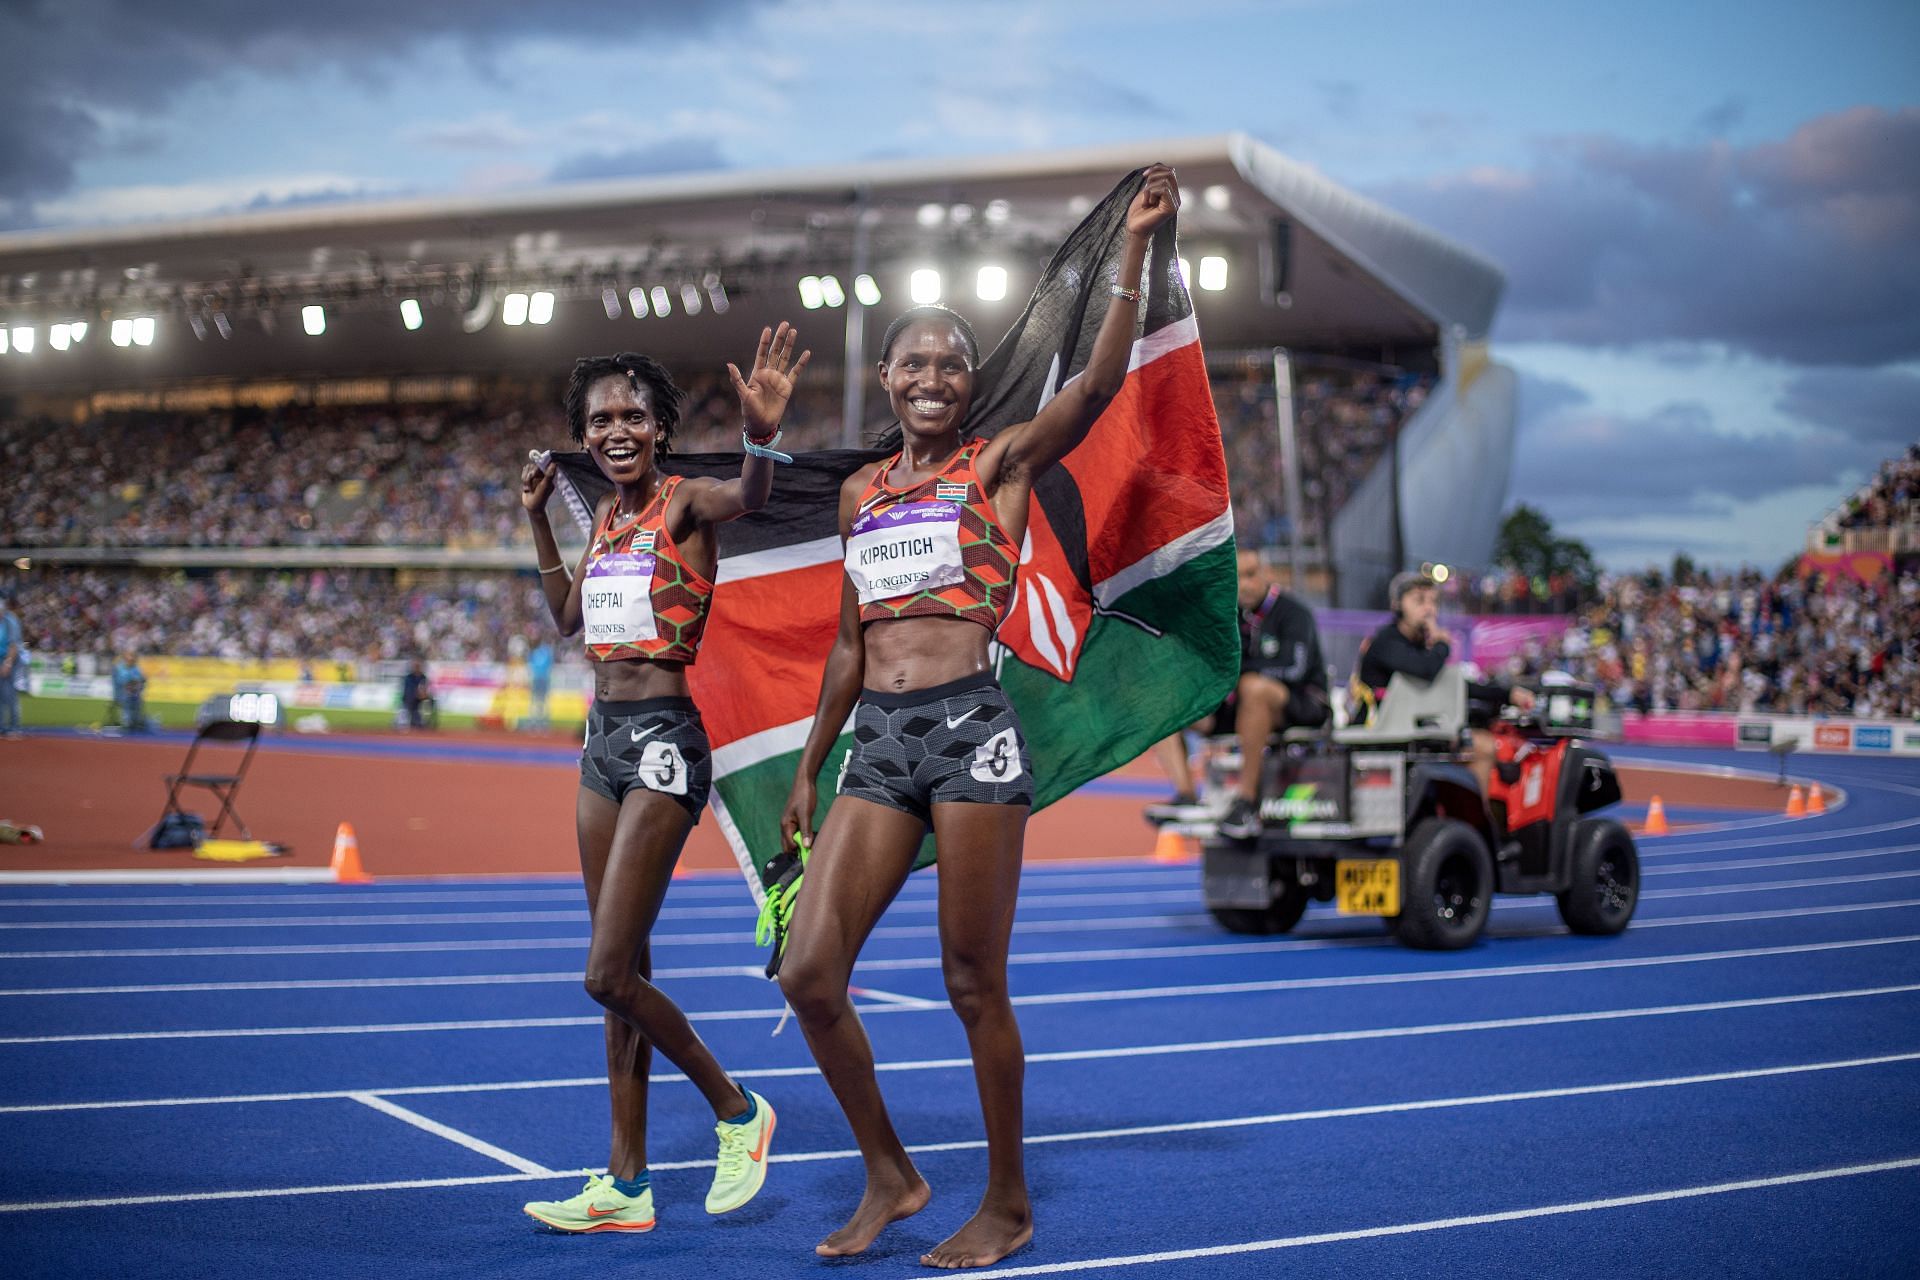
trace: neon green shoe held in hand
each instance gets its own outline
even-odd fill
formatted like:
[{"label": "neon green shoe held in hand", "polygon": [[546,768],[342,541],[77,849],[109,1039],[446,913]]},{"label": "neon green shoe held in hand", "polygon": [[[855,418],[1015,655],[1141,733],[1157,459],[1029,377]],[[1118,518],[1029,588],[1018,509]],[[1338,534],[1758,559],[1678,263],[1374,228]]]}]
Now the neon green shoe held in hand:
[{"label": "neon green shoe held in hand", "polygon": [[740,1119],[719,1121],[715,1127],[719,1142],[717,1165],[714,1179],[706,1200],[706,1210],[712,1214],[723,1214],[744,1206],[758,1193],[764,1183],[770,1142],[776,1123],[774,1110],[765,1098],[750,1090],[746,1093],[752,1110]]},{"label": "neon green shoe held in hand", "polygon": [[655,1227],[655,1214],[650,1186],[631,1198],[615,1188],[611,1174],[590,1177],[581,1193],[565,1201],[531,1202],[523,1206],[523,1211],[553,1229],[568,1232],[622,1231],[627,1232],[645,1232]]}]

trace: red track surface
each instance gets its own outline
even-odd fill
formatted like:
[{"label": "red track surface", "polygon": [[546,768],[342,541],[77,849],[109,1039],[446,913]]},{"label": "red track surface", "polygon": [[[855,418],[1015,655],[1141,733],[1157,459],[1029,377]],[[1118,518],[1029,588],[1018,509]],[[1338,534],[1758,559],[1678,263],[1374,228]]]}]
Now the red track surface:
[{"label": "red track surface", "polygon": [[[239,794],[239,807],[256,837],[290,845],[293,854],[270,865],[326,865],[339,823],[353,823],[365,866],[374,875],[571,873],[578,870],[572,824],[578,774],[552,765],[450,761],[386,756],[310,755],[262,747]],[[155,853],[132,846],[160,815],[165,795],[163,776],[179,769],[184,751],[180,744],[47,736],[0,743],[0,817],[41,825],[48,842],[34,847],[0,847],[0,871],[210,867],[181,851]],[[1031,819],[1026,849],[1028,859],[1083,859],[1147,854],[1153,849],[1153,832],[1141,819],[1141,799],[1080,795],[1061,801]],[[1780,790],[1764,781],[1622,766],[1620,773],[1628,802],[1643,802],[1654,793],[1675,808],[1715,807],[1738,811],[1779,811]],[[735,863],[711,815],[694,830],[682,862],[688,869],[715,870]],[[570,746],[569,739],[512,739],[496,736],[461,740],[515,745]],[[1153,763],[1141,760],[1120,771],[1124,777],[1157,779]],[[208,793],[197,792],[186,806],[212,817]],[[204,751],[197,769],[221,767]]]}]

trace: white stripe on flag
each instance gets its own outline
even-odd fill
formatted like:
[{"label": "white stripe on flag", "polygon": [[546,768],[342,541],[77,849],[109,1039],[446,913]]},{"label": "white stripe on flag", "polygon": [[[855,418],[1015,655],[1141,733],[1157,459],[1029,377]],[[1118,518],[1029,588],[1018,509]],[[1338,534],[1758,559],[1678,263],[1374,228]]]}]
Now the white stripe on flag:
[{"label": "white stripe on flag", "polygon": [[1130,373],[1168,353],[1198,341],[1197,320],[1190,314],[1182,319],[1144,336],[1133,344],[1130,353],[1128,373]]},{"label": "white stripe on flag", "polygon": [[1148,581],[1167,575],[1186,563],[1232,539],[1234,535],[1233,513],[1229,508],[1207,523],[1164,544],[1134,563],[1119,570],[1094,586],[1093,594],[1097,605],[1107,607],[1130,591]]},{"label": "white stripe on flag", "polygon": [[717,568],[716,583],[726,583],[839,561],[843,558],[841,538],[836,534],[828,537],[722,558]]}]

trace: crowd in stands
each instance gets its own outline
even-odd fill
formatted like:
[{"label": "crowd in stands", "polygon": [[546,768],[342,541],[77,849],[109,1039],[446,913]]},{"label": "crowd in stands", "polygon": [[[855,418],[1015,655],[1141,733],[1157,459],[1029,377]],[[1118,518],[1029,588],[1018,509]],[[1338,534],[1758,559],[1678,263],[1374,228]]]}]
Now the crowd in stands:
[{"label": "crowd in stands", "polygon": [[[516,499],[519,467],[529,448],[570,448],[558,403],[392,407],[290,406],[197,412],[117,413],[83,423],[0,421],[0,509],[8,514],[5,544],[26,547],[519,546],[529,539]],[[1427,380],[1304,370],[1296,392],[1306,533],[1313,542],[1427,392]],[[1273,544],[1287,537],[1271,370],[1254,367],[1217,376],[1214,393],[1226,440],[1240,535],[1253,543]],[[738,400],[724,372],[689,378],[675,447],[679,452],[738,451]],[[838,377],[821,375],[803,383],[785,421],[782,448],[802,451],[840,446],[841,391]]]},{"label": "crowd in stands", "polygon": [[[13,602],[29,647],[39,653],[107,657],[120,652],[245,659],[299,659],[317,664],[395,661],[420,656],[443,661],[505,661],[554,635],[537,579],[529,573],[399,573],[381,570],[316,569],[299,571],[225,570],[211,572],[51,568],[12,578]],[[578,645],[560,647],[566,661],[578,659]]]},{"label": "crowd in stands", "polygon": [[1751,570],[1670,580],[1651,574],[1602,580],[1599,600],[1575,616],[1556,653],[1534,651],[1513,661],[1511,675],[1536,675],[1550,666],[1597,685],[1618,707],[1646,710],[1705,710],[1891,718],[1920,718],[1920,575],[1909,571],[1868,583],[1849,578],[1771,576]]},{"label": "crowd in stands", "polygon": [[[1330,521],[1385,452],[1404,421],[1423,403],[1433,379],[1414,375],[1318,368],[1303,363],[1296,368],[1293,401],[1301,470],[1301,532],[1306,543],[1323,546]],[[1252,364],[1212,374],[1214,399],[1227,451],[1238,537],[1244,545],[1276,545],[1289,539],[1291,529],[1286,508],[1271,366]]]},{"label": "crowd in stands", "polygon": [[1884,463],[1865,492],[1854,497],[1838,523],[1845,529],[1880,528],[1920,524],[1920,444],[1914,444],[1901,456]]}]

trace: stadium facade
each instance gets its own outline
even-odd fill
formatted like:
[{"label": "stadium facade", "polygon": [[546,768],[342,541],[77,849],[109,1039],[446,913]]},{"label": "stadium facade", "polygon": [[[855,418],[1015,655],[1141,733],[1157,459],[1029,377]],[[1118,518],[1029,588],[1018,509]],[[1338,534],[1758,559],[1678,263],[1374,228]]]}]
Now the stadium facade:
[{"label": "stadium facade", "polygon": [[[1514,376],[1486,348],[1504,279],[1493,263],[1244,136],[996,157],[876,162],[837,168],[704,174],[548,188],[521,193],[311,206],[89,230],[44,230],[0,235],[0,412],[81,416],[109,409],[195,407],[274,397],[341,401],[486,396],[490,387],[549,379],[579,353],[641,348],[678,367],[744,357],[761,325],[785,317],[801,324],[818,365],[845,365],[844,408],[850,439],[885,406],[866,392],[878,329],[900,308],[934,293],[969,315],[987,345],[1011,322],[1053,247],[1123,172],[1155,158],[1177,165],[1188,198],[1179,225],[1203,336],[1213,358],[1286,373],[1276,351],[1427,376],[1432,390],[1328,523],[1325,545],[1305,549],[1329,568],[1333,604],[1377,606],[1387,575],[1413,562],[1487,563],[1505,500],[1514,431]],[[1275,439],[1265,474],[1233,477],[1236,484],[1279,486],[1282,440]]]}]

